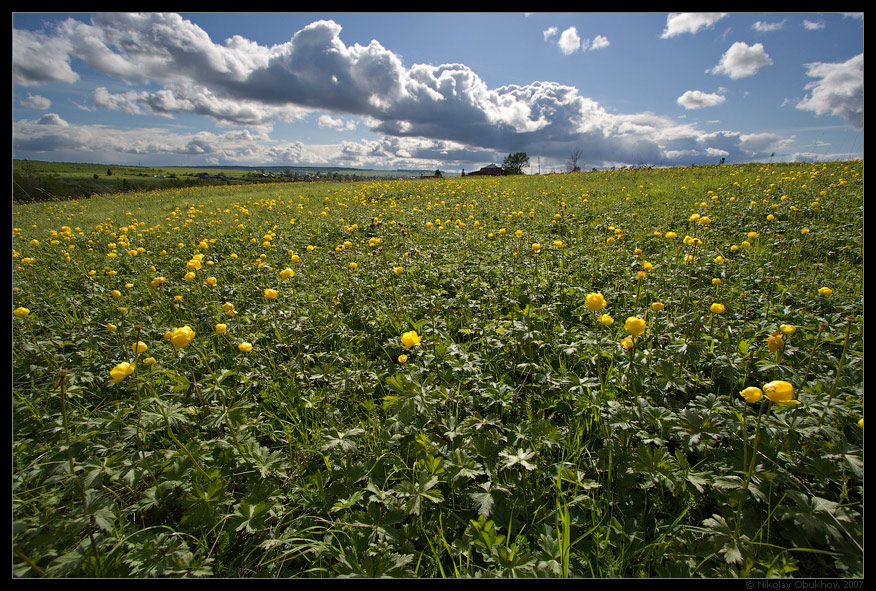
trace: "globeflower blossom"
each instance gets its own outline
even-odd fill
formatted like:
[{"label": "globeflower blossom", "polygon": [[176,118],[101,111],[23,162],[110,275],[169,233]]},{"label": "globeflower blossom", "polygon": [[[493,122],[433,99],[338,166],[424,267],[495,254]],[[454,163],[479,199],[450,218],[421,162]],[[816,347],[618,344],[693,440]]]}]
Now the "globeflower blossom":
[{"label": "globeflower blossom", "polygon": [[598,320],[600,324],[607,327],[613,324],[615,320],[611,316],[607,314],[604,314],[600,316]]},{"label": "globeflower blossom", "polygon": [[775,352],[779,351],[783,349],[785,345],[782,334],[780,333],[775,333],[766,339],[765,339],[768,348],[770,352]]},{"label": "globeflower blossom", "polygon": [[420,344],[422,339],[421,335],[418,335],[416,331],[409,331],[402,334],[401,339],[403,346],[407,349]]},{"label": "globeflower blossom", "polygon": [[751,386],[746,388],[739,393],[748,403],[755,403],[760,401],[763,397],[763,391],[759,388]]},{"label": "globeflower blossom", "polygon": [[278,291],[274,289],[269,288],[264,290],[264,297],[268,299],[275,299],[278,297],[279,293]]},{"label": "globeflower blossom", "polygon": [[244,352],[251,352],[253,347],[251,343],[247,342],[241,342],[238,346],[239,351]]},{"label": "globeflower blossom", "polygon": [[169,332],[168,339],[177,349],[185,348],[195,338],[195,333],[190,326],[187,325],[177,328]]},{"label": "globeflower blossom", "polygon": [[628,317],[625,322],[625,329],[630,335],[634,336],[638,336],[642,335],[645,331],[647,325],[645,320],[637,317]]},{"label": "globeflower blossom", "polygon": [[135,364],[131,364],[127,362],[121,362],[112,369],[110,370],[111,382],[115,383],[119,383],[134,372],[135,368]]},{"label": "globeflower blossom", "polygon": [[607,303],[602,293],[591,293],[586,296],[585,302],[585,306],[591,311],[595,312],[606,307]]},{"label": "globeflower blossom", "polygon": [[23,318],[29,315],[31,311],[27,308],[23,307],[19,307],[12,311],[14,316],[19,318]]},{"label": "globeflower blossom", "polygon": [[718,303],[713,303],[710,307],[710,311],[714,314],[720,314],[724,313],[725,309],[725,305]]},{"label": "globeflower blossom", "polygon": [[776,404],[785,405],[797,405],[801,402],[793,399],[794,388],[789,382],[781,380],[778,380],[767,383],[763,387],[764,396],[772,402]]}]

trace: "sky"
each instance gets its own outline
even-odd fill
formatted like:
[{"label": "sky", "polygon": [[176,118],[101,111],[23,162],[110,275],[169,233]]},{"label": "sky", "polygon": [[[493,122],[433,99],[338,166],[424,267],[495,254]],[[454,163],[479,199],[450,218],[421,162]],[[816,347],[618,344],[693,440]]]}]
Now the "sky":
[{"label": "sky", "polygon": [[416,169],[471,172],[520,151],[529,155],[527,174],[566,171],[573,159],[582,170],[627,166],[665,166],[778,161],[817,161],[863,158],[863,13],[269,13],[12,13],[12,158],[152,166],[335,166],[372,169]]}]

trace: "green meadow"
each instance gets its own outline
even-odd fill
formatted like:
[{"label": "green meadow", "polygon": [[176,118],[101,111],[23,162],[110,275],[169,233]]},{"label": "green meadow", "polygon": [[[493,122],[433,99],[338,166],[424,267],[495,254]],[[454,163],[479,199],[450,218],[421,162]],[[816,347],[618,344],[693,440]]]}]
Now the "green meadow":
[{"label": "green meadow", "polygon": [[282,183],[164,189],[12,205],[12,568],[15,577],[303,577],[784,578],[863,577],[863,162],[851,161],[615,170],[585,173],[326,183]]}]

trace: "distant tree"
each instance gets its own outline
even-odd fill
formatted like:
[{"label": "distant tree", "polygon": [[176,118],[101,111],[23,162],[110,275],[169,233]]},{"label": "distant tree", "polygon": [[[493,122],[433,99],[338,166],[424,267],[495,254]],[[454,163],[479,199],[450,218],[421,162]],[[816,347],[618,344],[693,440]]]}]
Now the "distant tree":
[{"label": "distant tree", "polygon": [[570,154],[570,159],[567,166],[569,172],[579,172],[581,167],[577,164],[583,151],[579,148],[574,148]]},{"label": "distant tree", "polygon": [[107,176],[111,176],[112,174],[112,173],[111,169],[107,169]]},{"label": "distant tree", "polygon": [[524,168],[529,162],[529,158],[527,154],[523,152],[518,152],[516,153],[510,154],[503,160],[502,168],[505,174],[522,174]]}]

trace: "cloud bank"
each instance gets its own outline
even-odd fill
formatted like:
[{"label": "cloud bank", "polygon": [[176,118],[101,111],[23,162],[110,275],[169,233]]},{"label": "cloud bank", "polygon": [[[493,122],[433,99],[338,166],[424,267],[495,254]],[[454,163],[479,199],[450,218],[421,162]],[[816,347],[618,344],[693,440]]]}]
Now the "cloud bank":
[{"label": "cloud bank", "polygon": [[[714,162],[717,153],[733,161],[757,160],[774,151],[780,138],[770,135],[747,136],[733,131],[708,133],[653,113],[613,114],[573,87],[546,81],[489,88],[475,72],[463,64],[403,65],[401,58],[373,39],[368,45],[346,45],[341,39],[341,26],[327,19],[315,22],[294,33],[288,42],[266,47],[237,35],[217,44],[202,29],[177,14],[110,14],[95,15],[89,23],[68,19],[48,34],[13,30],[13,82],[29,88],[52,82],[73,83],[80,77],[70,65],[80,59],[95,71],[130,85],[132,90],[114,93],[102,86],[92,90],[93,108],[136,115],[152,114],[170,118],[187,113],[205,116],[228,128],[227,133],[177,134],[155,128],[129,132],[103,127],[20,121],[13,125],[13,150],[44,150],[51,149],[179,154],[216,162],[373,164],[398,167],[398,162],[453,165],[489,160],[518,150],[563,162],[572,148],[582,149],[581,162],[593,167],[643,163],[662,165]],[[318,116],[322,125],[341,129],[351,125],[350,117],[366,122],[382,139],[318,146],[272,140],[270,133],[276,122]],[[735,77],[750,75],[770,62],[761,45],[734,44],[713,71]],[[711,26],[724,15],[674,15],[667,20],[666,37]],[[603,37],[583,41],[573,28],[559,34],[560,46],[572,51],[604,47],[609,41]],[[718,95],[688,93],[678,101],[688,109],[720,103]],[[844,109],[814,88],[806,108]],[[811,75],[834,80],[817,65],[812,65]],[[559,31],[547,30],[545,40],[555,38]]]}]

